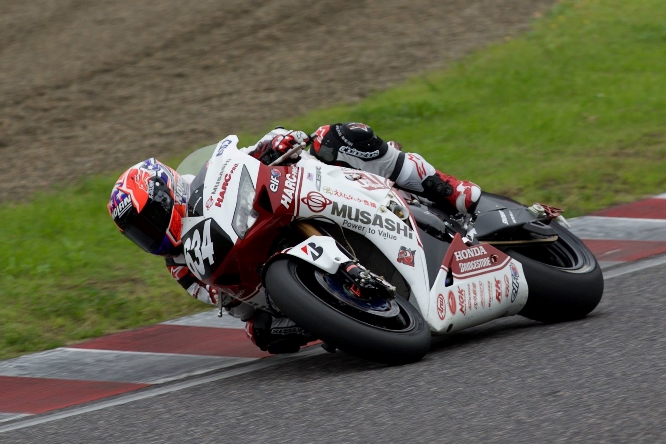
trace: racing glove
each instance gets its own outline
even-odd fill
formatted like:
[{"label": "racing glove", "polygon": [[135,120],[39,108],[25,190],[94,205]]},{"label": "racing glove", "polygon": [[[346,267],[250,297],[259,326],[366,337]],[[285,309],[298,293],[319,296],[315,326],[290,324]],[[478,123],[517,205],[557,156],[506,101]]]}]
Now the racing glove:
[{"label": "racing glove", "polygon": [[246,332],[251,340],[256,345],[263,351],[267,351],[272,354],[293,353],[299,351],[300,347],[305,345],[316,338],[301,328],[296,326],[294,322],[286,318],[275,318],[267,312],[260,310],[256,310],[252,317],[246,323]]},{"label": "racing glove", "polygon": [[298,160],[300,154],[309,141],[309,136],[305,133],[301,131],[291,131],[286,134],[279,134],[275,136],[270,140],[259,142],[254,150],[248,154],[260,160],[265,164],[270,164],[291,150],[296,148],[296,151],[290,155],[286,162],[292,162]]}]

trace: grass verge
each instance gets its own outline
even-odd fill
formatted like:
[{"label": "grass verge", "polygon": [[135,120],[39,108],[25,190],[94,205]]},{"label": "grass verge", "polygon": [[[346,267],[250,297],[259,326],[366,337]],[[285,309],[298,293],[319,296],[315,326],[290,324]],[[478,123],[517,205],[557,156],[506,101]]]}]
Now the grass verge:
[{"label": "grass verge", "polygon": [[[417,77],[399,87],[374,95],[357,105],[322,110],[283,124],[308,130],[332,121],[363,121],[371,124],[383,138],[401,141],[409,151],[419,151],[443,171],[475,181],[485,189],[530,203],[536,201],[566,208],[568,217],[665,191],[666,187],[666,11],[661,0],[581,0],[560,2],[526,34],[474,54],[446,70]],[[171,280],[160,259],[146,255],[117,233],[104,208],[112,185],[118,174],[88,179],[73,187],[40,194],[27,203],[0,205],[0,359],[53,347],[206,309],[204,305],[191,299]],[[257,135],[244,135],[243,142],[250,143]]]}]

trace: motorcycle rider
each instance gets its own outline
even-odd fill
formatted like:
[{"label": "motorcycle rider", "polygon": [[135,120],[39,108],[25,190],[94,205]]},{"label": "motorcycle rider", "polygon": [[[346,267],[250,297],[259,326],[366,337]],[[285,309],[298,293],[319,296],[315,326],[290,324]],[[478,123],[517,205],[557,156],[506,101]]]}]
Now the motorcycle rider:
[{"label": "motorcycle rider", "polygon": [[[199,281],[187,268],[181,241],[182,218],[186,216],[189,184],[194,177],[182,177],[173,169],[152,158],[133,166],[120,176],[113,188],[108,206],[109,213],[122,233],[145,251],[165,257],[167,266],[173,278],[195,298],[206,303],[223,306],[233,316],[245,321],[247,334],[258,347],[271,353],[285,353],[294,352],[314,338],[287,318],[276,318],[264,311],[240,302],[225,294],[223,288],[216,288]],[[383,142],[366,123],[342,123],[321,126],[310,136],[301,131],[292,131],[279,127],[269,132],[254,145],[240,150],[268,164],[292,152],[281,164],[297,164],[312,160],[362,170],[388,178],[398,187],[422,196],[445,208],[465,214],[473,213],[482,191],[476,184],[447,175],[437,170],[419,154],[403,152],[401,144],[393,141]],[[312,143],[309,153],[302,151],[311,139]]]}]

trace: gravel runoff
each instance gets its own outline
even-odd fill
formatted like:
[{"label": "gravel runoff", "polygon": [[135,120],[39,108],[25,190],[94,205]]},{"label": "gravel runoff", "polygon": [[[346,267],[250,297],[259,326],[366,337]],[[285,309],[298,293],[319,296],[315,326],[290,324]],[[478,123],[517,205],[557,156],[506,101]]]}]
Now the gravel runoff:
[{"label": "gravel runoff", "polygon": [[168,156],[201,143],[212,143],[226,134],[246,130],[261,131],[274,121],[338,103],[351,103],[427,69],[437,68],[475,49],[528,29],[530,20],[551,5],[554,0],[317,0],[162,0],[158,2],[71,0],[0,1],[0,175],[0,201],[17,200],[30,193],[92,173],[118,171],[148,156]]}]

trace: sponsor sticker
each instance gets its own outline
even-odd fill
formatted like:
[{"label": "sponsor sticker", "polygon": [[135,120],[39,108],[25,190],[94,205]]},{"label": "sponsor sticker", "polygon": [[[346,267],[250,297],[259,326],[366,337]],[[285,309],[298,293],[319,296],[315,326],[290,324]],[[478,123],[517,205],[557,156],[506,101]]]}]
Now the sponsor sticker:
[{"label": "sponsor sticker", "polygon": [[466,298],[464,289],[463,289],[459,287],[458,290],[458,300],[461,313],[464,315],[466,314]]},{"label": "sponsor sticker", "polygon": [[281,200],[282,205],[286,208],[289,209],[293,201],[296,190],[298,176],[299,172],[298,168],[293,168],[289,174],[285,178],[285,183]]},{"label": "sponsor sticker", "polygon": [[331,200],[327,198],[322,194],[315,191],[310,191],[305,198],[301,198],[301,202],[305,204],[308,208],[308,209],[314,213],[319,213],[325,210],[332,202]]},{"label": "sponsor sticker", "polygon": [[221,207],[225,196],[228,185],[232,177],[234,172],[239,164],[234,164],[229,173],[224,176],[224,180],[221,185],[219,193],[214,206]]},{"label": "sponsor sticker", "polygon": [[397,258],[397,262],[413,267],[415,266],[415,256],[416,250],[411,250],[401,245]]},{"label": "sponsor sticker", "polygon": [[312,257],[314,261],[318,260],[323,254],[323,247],[317,245],[313,242],[311,242],[304,246],[300,249],[308,256],[308,252]]},{"label": "sponsor sticker", "polygon": [[397,240],[399,235],[413,240],[413,230],[408,226],[402,222],[385,217],[380,214],[371,214],[370,212],[349,206],[345,204],[340,205],[334,200],[332,203],[331,215],[335,217],[339,217],[343,219],[343,226],[362,232],[368,231],[371,234],[377,234],[386,239]]},{"label": "sponsor sticker", "polygon": [[376,208],[377,207],[376,203],[360,197],[356,196],[337,190],[332,189],[329,187],[324,187],[324,193],[350,201],[361,203],[372,208]]},{"label": "sponsor sticker", "polygon": [[270,173],[271,173],[270,179],[269,188],[274,193],[278,191],[280,183],[281,172],[277,169],[273,168]]},{"label": "sponsor sticker", "polygon": [[218,157],[222,155],[225,150],[232,142],[231,140],[224,140],[222,141],[221,141],[217,148],[215,156]]},{"label": "sponsor sticker", "polygon": [[512,277],[511,303],[512,302],[514,302],[517,296],[519,289],[519,273],[517,268],[513,262],[510,265],[510,269]]},{"label": "sponsor sticker", "polygon": [[454,315],[455,315],[457,311],[456,301],[455,294],[450,290],[448,294],[448,302],[449,310],[453,316]]},{"label": "sponsor sticker", "polygon": [[355,181],[363,188],[370,191],[381,189],[390,189],[392,185],[390,181],[383,177],[368,173],[364,173],[357,170],[347,168],[343,168],[343,172],[348,180]]},{"label": "sponsor sticker", "polygon": [[215,195],[224,176],[224,171],[229,163],[231,161],[227,160],[223,163],[223,164],[220,170],[220,172],[218,176],[211,192],[212,195]]},{"label": "sponsor sticker", "polygon": [[444,320],[446,316],[446,304],[445,300],[444,295],[440,293],[438,296],[437,301],[437,310],[440,320]]},{"label": "sponsor sticker", "polygon": [[502,291],[501,282],[499,279],[495,278],[494,277],[495,285],[495,297],[499,304],[502,300]]}]

